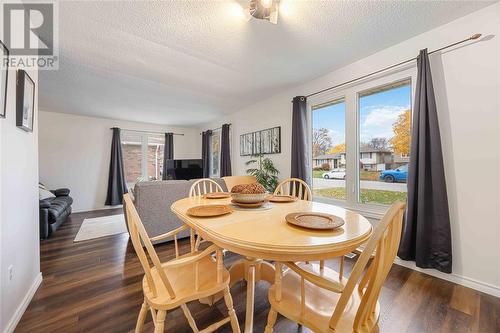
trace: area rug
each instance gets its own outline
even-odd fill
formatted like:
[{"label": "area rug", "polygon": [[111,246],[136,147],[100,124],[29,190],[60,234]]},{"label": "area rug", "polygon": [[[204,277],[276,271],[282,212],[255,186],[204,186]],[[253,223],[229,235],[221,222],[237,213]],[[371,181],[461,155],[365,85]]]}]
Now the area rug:
[{"label": "area rug", "polygon": [[94,218],[89,218],[84,220],[73,242],[78,242],[88,240],[125,233],[127,232],[125,220],[123,214],[118,214],[120,215],[116,215]]}]

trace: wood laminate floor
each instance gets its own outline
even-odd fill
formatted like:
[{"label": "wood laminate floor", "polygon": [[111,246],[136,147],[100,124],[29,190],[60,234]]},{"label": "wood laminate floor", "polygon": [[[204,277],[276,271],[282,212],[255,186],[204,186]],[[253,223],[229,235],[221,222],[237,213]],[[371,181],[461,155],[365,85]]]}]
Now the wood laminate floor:
[{"label": "wood laminate floor", "polygon": [[[76,243],[73,240],[84,218],[96,217],[121,213],[121,209],[74,214],[51,238],[41,243],[41,266],[43,281],[17,327],[16,332],[58,332],[62,333],[85,332],[129,332],[133,331],[143,297],[141,287],[143,272],[126,234]],[[492,333],[500,332],[500,299],[399,266],[394,265],[382,290],[380,300],[382,310],[380,328],[382,332],[450,332],[454,333],[465,332]],[[220,302],[211,307],[194,302],[189,305],[200,329],[223,317],[225,309],[224,304]],[[263,332],[269,307],[267,299],[267,282],[259,282],[256,288],[254,332]],[[165,332],[191,332],[190,328],[180,309],[168,313]],[[231,289],[238,317],[243,328],[246,291],[244,283],[238,283]],[[278,333],[299,332],[310,332],[280,316],[274,330]],[[174,257],[173,245],[168,243],[156,247],[160,258],[165,261]],[[144,332],[153,332],[152,318],[148,315]],[[225,261],[228,266],[239,257],[233,254],[228,254]],[[182,247],[187,252],[189,246],[187,241],[181,241]],[[347,259],[347,273],[352,266],[352,260]],[[219,332],[231,332],[226,325]],[[336,266],[338,262],[331,260],[327,265]]]}]

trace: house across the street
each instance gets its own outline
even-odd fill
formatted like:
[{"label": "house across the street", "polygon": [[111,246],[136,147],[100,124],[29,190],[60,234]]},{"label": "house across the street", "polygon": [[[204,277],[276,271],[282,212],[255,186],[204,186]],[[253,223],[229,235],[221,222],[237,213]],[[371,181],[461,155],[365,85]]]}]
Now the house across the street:
[{"label": "house across the street", "polygon": [[[361,169],[368,171],[381,171],[392,168],[404,163],[405,158],[398,155],[393,154],[393,152],[387,149],[382,149],[367,147],[362,147],[360,150],[360,157]],[[320,155],[313,158],[313,167],[320,167],[324,164],[329,164],[330,169],[345,168],[346,164],[346,155],[345,151],[340,153]],[[397,155],[399,161],[395,161]],[[398,165],[392,165],[397,163]]]},{"label": "house across the street", "polygon": [[346,163],[345,156],[346,156],[345,152],[341,152],[343,153],[329,154],[321,155],[314,157],[313,158],[313,168],[320,167],[324,164],[328,164],[330,169],[345,168]]}]

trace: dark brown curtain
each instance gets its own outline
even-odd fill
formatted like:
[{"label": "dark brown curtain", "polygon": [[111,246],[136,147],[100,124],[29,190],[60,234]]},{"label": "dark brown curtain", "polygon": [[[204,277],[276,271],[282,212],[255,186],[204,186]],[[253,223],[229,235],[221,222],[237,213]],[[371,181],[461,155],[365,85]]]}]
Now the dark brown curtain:
[{"label": "dark brown curtain", "polygon": [[210,141],[210,137],[212,133],[212,131],[208,130],[202,133],[202,156],[203,176],[204,178],[208,178],[210,175],[209,165]]},{"label": "dark brown curtain", "polygon": [[292,134],[291,169],[291,177],[302,179],[311,186],[312,178],[311,170],[309,162],[310,156],[309,157],[308,138],[307,101],[305,96],[298,96],[293,98],[292,102],[293,106],[292,113]]},{"label": "dark brown curtain", "polygon": [[452,273],[452,252],[449,210],[440,136],[436,105],[428,54],[426,49],[421,50],[417,62],[418,68],[417,85],[415,97],[415,107],[413,117],[413,124],[408,181],[408,206],[398,256],[405,260],[415,260],[417,266],[424,268],[433,268],[446,273]]},{"label": "dark brown curtain", "polygon": [[162,180],[166,180],[167,178],[167,160],[173,159],[174,157],[173,137],[173,133],[165,133],[164,152],[163,161]]},{"label": "dark brown curtain", "polygon": [[120,132],[120,128],[112,128],[113,132],[111,146],[111,154],[109,171],[108,184],[107,195],[105,205],[118,205],[122,204],[123,200],[123,194],[128,193],[125,181],[121,145]]},{"label": "dark brown curtain", "polygon": [[221,131],[221,154],[220,158],[221,162],[220,171],[220,177],[231,176],[232,174],[231,166],[230,151],[230,124],[223,124]]}]

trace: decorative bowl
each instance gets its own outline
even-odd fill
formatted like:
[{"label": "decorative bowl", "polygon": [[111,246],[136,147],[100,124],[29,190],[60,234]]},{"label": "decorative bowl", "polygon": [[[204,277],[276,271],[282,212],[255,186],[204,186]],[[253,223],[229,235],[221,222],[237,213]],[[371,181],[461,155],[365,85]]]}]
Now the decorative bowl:
[{"label": "decorative bowl", "polygon": [[231,195],[232,199],[236,202],[249,204],[262,202],[267,198],[268,194],[266,193],[259,193],[257,194],[253,193],[249,194],[245,193],[231,193]]}]

